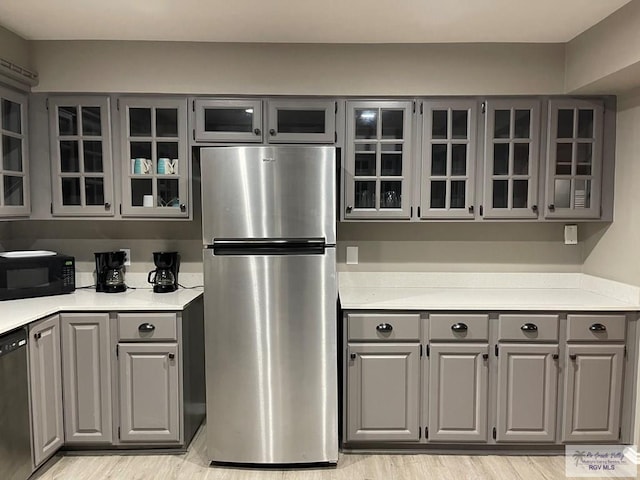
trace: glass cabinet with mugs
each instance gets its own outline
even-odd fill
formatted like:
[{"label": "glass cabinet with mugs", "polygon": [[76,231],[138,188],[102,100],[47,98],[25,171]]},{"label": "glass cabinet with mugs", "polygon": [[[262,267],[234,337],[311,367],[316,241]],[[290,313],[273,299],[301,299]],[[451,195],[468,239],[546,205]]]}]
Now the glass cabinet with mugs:
[{"label": "glass cabinet with mugs", "polygon": [[114,207],[113,171],[111,151],[111,141],[110,102],[107,96],[61,96],[48,98],[51,164],[52,186],[52,216],[114,216]]},{"label": "glass cabinet with mugs", "polygon": [[348,101],[346,109],[346,138],[344,206],[344,219],[386,218],[409,219],[411,215],[411,187],[410,183],[412,136],[412,121],[413,101]]},{"label": "glass cabinet with mugs", "polygon": [[21,216],[28,216],[30,212],[28,167],[27,110],[27,96],[5,88],[0,87],[0,160],[0,217]]},{"label": "glass cabinet with mugs", "polygon": [[118,102],[120,115],[122,170],[123,185],[122,192],[122,216],[189,218],[189,194],[188,187],[189,169],[187,141],[187,99],[145,97],[141,98],[121,97]]}]

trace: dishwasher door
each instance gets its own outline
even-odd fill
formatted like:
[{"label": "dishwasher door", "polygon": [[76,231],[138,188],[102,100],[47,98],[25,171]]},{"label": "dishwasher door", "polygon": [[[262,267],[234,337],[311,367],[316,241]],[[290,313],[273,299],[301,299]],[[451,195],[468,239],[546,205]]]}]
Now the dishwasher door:
[{"label": "dishwasher door", "polygon": [[27,338],[25,329],[22,329],[0,336],[0,477],[4,480],[25,480],[30,476],[33,470],[32,466],[29,406],[27,348]]}]

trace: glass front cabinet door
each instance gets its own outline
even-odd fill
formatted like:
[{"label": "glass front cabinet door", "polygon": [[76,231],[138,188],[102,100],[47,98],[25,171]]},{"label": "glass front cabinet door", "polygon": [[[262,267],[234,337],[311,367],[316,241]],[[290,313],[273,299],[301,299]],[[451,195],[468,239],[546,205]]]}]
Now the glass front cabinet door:
[{"label": "glass front cabinet door", "polygon": [[1,116],[0,127],[1,140],[0,145],[0,217],[23,216],[28,216],[30,212],[27,144],[27,97],[16,92],[0,87],[0,112]]},{"label": "glass front cabinet door", "polygon": [[346,115],[346,154],[344,204],[344,219],[363,219],[386,218],[409,219],[411,214],[411,194],[410,189],[413,101],[353,101],[347,102]]},{"label": "glass front cabinet door", "polygon": [[258,143],[262,142],[262,101],[254,99],[235,99],[231,100],[217,99],[197,99],[192,101],[195,115],[195,127],[193,135],[195,141],[202,142],[227,142]]},{"label": "glass front cabinet door", "polygon": [[269,143],[335,143],[336,131],[335,122],[337,110],[337,105],[335,101],[327,100],[269,100],[267,109],[268,115],[268,130],[267,134]]},{"label": "glass front cabinet door", "polygon": [[540,125],[540,102],[536,100],[492,100],[485,103],[485,158],[483,214],[485,218],[538,218],[537,197],[538,187]]},{"label": "glass front cabinet door", "polygon": [[421,205],[420,218],[474,218],[475,212],[474,203],[475,161],[477,118],[477,102],[472,100],[451,100],[449,101],[426,101],[422,104],[423,120]]},{"label": "glass front cabinet door", "polygon": [[189,214],[188,204],[189,196],[188,185],[189,171],[186,125],[187,100],[183,99],[159,98],[120,98],[119,105],[121,130],[123,181],[122,216],[188,218]]},{"label": "glass front cabinet door", "polygon": [[113,170],[112,165],[109,97],[52,97],[48,98],[52,186],[52,215],[57,216],[114,216],[113,194]]},{"label": "glass front cabinet door", "polygon": [[549,218],[555,217],[564,218],[600,218],[600,206],[603,136],[603,120],[604,110],[601,102],[588,100],[549,100],[548,159],[546,181],[546,201],[545,216]]}]

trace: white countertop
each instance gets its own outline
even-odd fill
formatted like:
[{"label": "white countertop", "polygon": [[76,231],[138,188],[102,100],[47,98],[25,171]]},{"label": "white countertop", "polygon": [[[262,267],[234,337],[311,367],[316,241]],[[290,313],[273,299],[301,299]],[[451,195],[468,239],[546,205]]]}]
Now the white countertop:
[{"label": "white countertop", "polygon": [[99,293],[92,289],[81,289],[69,294],[16,300],[0,301],[0,334],[25,325],[41,318],[60,312],[117,311],[181,311],[191,302],[203,293],[203,288],[187,289],[180,288],[176,291],[169,293],[153,293],[152,288],[143,288],[131,289],[121,293]]},{"label": "white countertop", "polygon": [[507,310],[534,311],[640,311],[640,288],[578,273],[556,274],[532,273],[425,273],[341,272],[339,276],[339,290],[342,309],[395,310],[463,310],[502,311]]}]

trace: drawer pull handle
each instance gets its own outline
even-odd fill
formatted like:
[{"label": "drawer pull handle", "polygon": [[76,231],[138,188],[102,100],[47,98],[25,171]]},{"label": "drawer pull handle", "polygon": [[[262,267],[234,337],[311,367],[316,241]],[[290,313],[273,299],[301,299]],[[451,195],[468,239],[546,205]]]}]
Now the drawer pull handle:
[{"label": "drawer pull handle", "polygon": [[464,323],[456,323],[451,326],[451,330],[457,333],[467,332],[468,330],[468,326]]},{"label": "drawer pull handle", "polygon": [[147,333],[152,332],[155,330],[155,326],[152,324],[148,323],[144,323],[140,325],[139,324],[138,331],[142,333]]},{"label": "drawer pull handle", "polygon": [[521,330],[524,332],[537,332],[538,330],[538,328],[536,324],[530,323],[526,323],[521,326]]},{"label": "drawer pull handle", "polygon": [[593,323],[589,328],[590,331],[595,332],[605,332],[606,330],[606,326],[600,323]]},{"label": "drawer pull handle", "polygon": [[393,326],[390,324],[384,323],[382,323],[378,325],[377,324],[376,329],[377,331],[383,333],[389,333],[393,330]]}]

